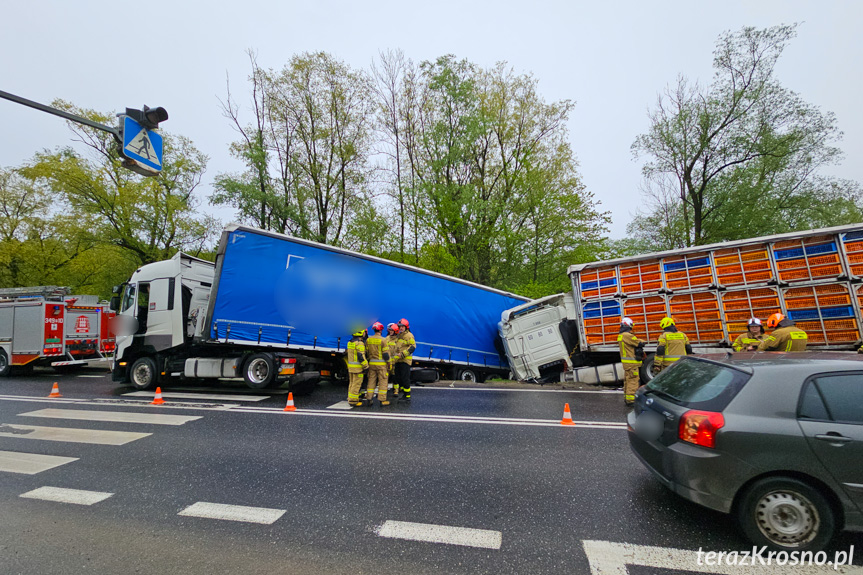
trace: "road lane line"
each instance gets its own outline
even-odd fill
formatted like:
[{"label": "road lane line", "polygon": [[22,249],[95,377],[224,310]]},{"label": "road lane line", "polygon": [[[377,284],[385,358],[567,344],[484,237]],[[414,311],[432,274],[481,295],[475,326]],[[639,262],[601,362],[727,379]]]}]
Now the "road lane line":
[{"label": "road lane line", "polygon": [[215,404],[207,403],[169,402],[154,408],[150,401],[144,400],[115,398],[111,399],[102,399],[52,398],[48,399],[44,396],[22,396],[0,395],[0,401],[14,401],[32,403],[49,403],[55,405],[63,404],[80,405],[91,405],[104,407],[108,405],[119,406],[151,408],[161,410],[174,409],[220,411],[225,411],[239,406],[239,404]]},{"label": "road lane line", "polygon": [[78,460],[78,458],[46,455],[29,453],[6,451],[0,451],[0,471],[23,474],[32,475]]},{"label": "road lane line", "polygon": [[90,491],[55,487],[44,486],[20,495],[19,497],[49,501],[82,505],[91,505],[105,500],[112,496],[113,493]]},{"label": "road lane line", "polygon": [[40,410],[17,414],[19,416],[90,421],[128,423],[134,423],[179,426],[202,418],[202,416],[186,416],[162,414],[124,412],[69,409],[56,409],[49,408]]},{"label": "road lane line", "polygon": [[353,409],[349,402],[346,399],[335,404],[329,406],[325,409],[349,410]]},{"label": "road lane line", "polygon": [[[167,391],[162,391],[162,397],[168,399],[195,399],[223,401],[256,402],[270,399],[268,395],[257,396],[234,394],[208,394],[186,393]],[[141,391],[126,393],[121,395],[125,397],[144,397],[152,399],[155,395],[155,392]]]},{"label": "road lane line", "polygon": [[273,509],[203,502],[198,502],[181,511],[177,515],[203,518],[263,524],[272,524],[284,514],[287,510]]},{"label": "road lane line", "polygon": [[408,522],[388,520],[375,530],[376,534],[382,537],[474,547],[490,549],[500,549],[502,542],[502,535],[499,531]]},{"label": "road lane line", "polygon": [[145,433],[116,431],[94,430],[75,428],[49,427],[12,424],[0,424],[0,437],[67,442],[120,446],[153,434]]}]

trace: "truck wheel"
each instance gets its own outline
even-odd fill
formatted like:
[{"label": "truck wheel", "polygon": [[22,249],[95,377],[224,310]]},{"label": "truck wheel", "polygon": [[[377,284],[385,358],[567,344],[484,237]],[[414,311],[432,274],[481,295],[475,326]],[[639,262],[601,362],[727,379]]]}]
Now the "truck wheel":
[{"label": "truck wheel", "polygon": [[259,353],[251,355],[244,365],[243,372],[243,378],[249,388],[256,389],[262,389],[267,387],[272,382],[276,375],[275,365],[273,359],[269,354],[263,353]]},{"label": "truck wheel", "polygon": [[4,350],[0,349],[0,377],[8,377],[12,370],[11,365],[9,359]]},{"label": "truck wheel", "polygon": [[155,388],[157,381],[157,371],[155,361],[149,357],[141,357],[134,362],[130,370],[130,383],[138,390],[149,390]]},{"label": "truck wheel", "polygon": [[646,354],[639,369],[639,377],[641,385],[645,385],[651,381],[654,377],[652,369],[653,369],[655,354]]},{"label": "truck wheel", "polygon": [[822,494],[805,482],[788,477],[779,476],[761,479],[749,487],[742,496],[737,507],[737,516],[742,531],[756,545],[779,551],[818,551],[824,548],[832,538],[836,530],[835,515],[831,506]]},{"label": "truck wheel", "polygon": [[470,369],[461,369],[458,373],[457,379],[462,381],[477,382],[479,381],[478,376],[476,372]]}]

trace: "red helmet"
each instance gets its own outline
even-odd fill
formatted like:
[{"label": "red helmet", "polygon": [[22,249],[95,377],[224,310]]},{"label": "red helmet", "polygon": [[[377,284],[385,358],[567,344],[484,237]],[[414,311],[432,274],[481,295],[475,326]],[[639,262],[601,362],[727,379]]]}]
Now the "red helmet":
[{"label": "red helmet", "polygon": [[383,324],[380,322],[375,322],[372,326],[373,330],[378,331],[382,331],[384,328]]},{"label": "red helmet", "polygon": [[785,316],[781,313],[775,313],[769,317],[767,321],[767,327],[771,329],[775,329],[781,321],[785,320]]},{"label": "red helmet", "polygon": [[398,323],[406,328],[408,328],[409,330],[410,326],[408,320],[404,318],[401,318]]},{"label": "red helmet", "polygon": [[399,331],[399,326],[395,323],[389,323],[387,326],[388,330],[392,330],[396,333],[400,332]]}]

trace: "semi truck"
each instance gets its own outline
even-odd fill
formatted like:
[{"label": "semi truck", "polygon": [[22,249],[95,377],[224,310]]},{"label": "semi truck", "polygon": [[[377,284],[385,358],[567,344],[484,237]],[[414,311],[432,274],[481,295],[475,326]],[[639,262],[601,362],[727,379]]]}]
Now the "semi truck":
[{"label": "semi truck", "polygon": [[0,377],[28,372],[37,366],[49,366],[61,370],[85,366],[108,365],[110,351],[113,347],[113,335],[109,324],[106,306],[99,304],[97,296],[69,296],[69,288],[57,285],[0,289]]},{"label": "semi truck", "polygon": [[617,337],[622,317],[634,319],[634,335],[649,342],[640,374],[643,382],[652,378],[653,355],[660,332],[659,321],[669,315],[689,338],[695,353],[727,353],[736,336],[747,331],[748,318],[755,317],[764,321],[775,312],[783,313],[808,333],[808,349],[831,351],[854,351],[861,346],[863,294],[863,223],[728,242],[570,266],[568,270],[572,291],[518,305],[503,312],[499,328],[515,378],[526,380],[551,380],[562,376],[591,383],[612,382],[622,378]]},{"label": "semi truck", "polygon": [[171,259],[141,266],[126,283],[116,288],[111,307],[116,311],[117,339],[112,378],[143,390],[184,380],[242,378],[249,387],[257,389],[287,384],[298,393],[310,392],[321,378],[346,378],[344,355],[350,335],[379,321],[386,325],[407,318],[418,346],[413,355],[412,379],[433,380],[441,377],[480,381],[493,374],[508,375],[509,367],[496,329],[502,311],[528,300],[520,296],[404,264],[306,240],[232,223],[221,234],[215,264],[180,252]]}]

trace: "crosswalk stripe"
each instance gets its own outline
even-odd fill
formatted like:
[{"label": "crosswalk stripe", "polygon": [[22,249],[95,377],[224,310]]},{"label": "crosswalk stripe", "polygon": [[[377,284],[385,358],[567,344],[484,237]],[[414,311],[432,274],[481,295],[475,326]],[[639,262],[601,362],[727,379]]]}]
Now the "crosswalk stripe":
[{"label": "crosswalk stripe", "polygon": [[376,534],[382,537],[437,543],[493,549],[500,549],[502,542],[502,533],[499,531],[408,522],[388,520],[375,530]]},{"label": "crosswalk stripe", "polygon": [[[205,399],[223,401],[229,401],[252,402],[262,401],[270,397],[266,395],[260,396],[233,394],[208,394],[190,393],[168,392],[163,391],[162,396],[166,399]],[[153,398],[155,392],[141,391],[122,394],[123,396],[134,397],[142,397]]]},{"label": "crosswalk stripe", "polygon": [[45,486],[20,495],[19,497],[26,498],[65,503],[84,505],[91,505],[105,500],[113,495],[113,493],[101,492],[73,489]]},{"label": "crosswalk stripe", "polygon": [[72,428],[34,426],[14,424],[0,424],[0,437],[54,441],[80,443],[110,445],[120,446],[151,435],[151,433],[95,430]]},{"label": "crosswalk stripe", "polygon": [[0,471],[23,474],[32,475],[78,460],[77,458],[7,451],[0,451]]},{"label": "crosswalk stripe", "polygon": [[178,426],[202,418],[202,416],[185,416],[161,414],[157,414],[105,411],[48,408],[40,410],[18,414],[19,416],[92,421],[127,423],[135,423]]},{"label": "crosswalk stripe", "polygon": [[204,518],[264,524],[272,524],[284,514],[286,510],[262,508],[203,502],[198,502],[181,511],[177,515]]},{"label": "crosswalk stripe", "polygon": [[349,402],[345,400],[339,402],[329,406],[325,409],[349,410],[353,409]]}]

